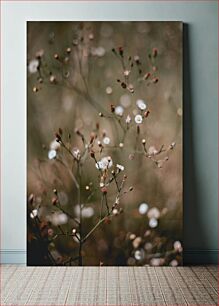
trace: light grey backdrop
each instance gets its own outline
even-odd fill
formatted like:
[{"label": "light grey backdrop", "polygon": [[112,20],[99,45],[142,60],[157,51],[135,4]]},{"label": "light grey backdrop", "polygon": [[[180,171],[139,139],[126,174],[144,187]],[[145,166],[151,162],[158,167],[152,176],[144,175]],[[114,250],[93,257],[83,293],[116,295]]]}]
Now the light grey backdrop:
[{"label": "light grey backdrop", "polygon": [[217,1],[154,1],[103,1],[36,2],[4,1],[2,5],[2,58],[1,62],[2,76],[1,118],[2,128],[1,148],[2,156],[1,164],[2,174],[1,213],[1,262],[25,262],[26,244],[26,102],[26,20],[33,20],[174,20],[185,22],[184,41],[184,236],[185,258],[186,262],[217,261],[218,237],[218,191],[217,160],[218,144],[217,140],[218,98],[217,84],[218,76],[218,66]]}]

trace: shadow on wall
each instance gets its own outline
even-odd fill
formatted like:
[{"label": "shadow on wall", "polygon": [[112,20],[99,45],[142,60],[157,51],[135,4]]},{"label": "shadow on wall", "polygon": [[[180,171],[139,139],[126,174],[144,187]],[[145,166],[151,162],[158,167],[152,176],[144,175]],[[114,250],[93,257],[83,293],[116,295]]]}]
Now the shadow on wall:
[{"label": "shadow on wall", "polygon": [[[196,242],[201,236],[202,241],[208,238],[202,226],[201,217],[200,202],[198,190],[198,184],[195,157],[193,122],[193,112],[194,114],[191,87],[191,75],[190,71],[191,67],[190,62],[190,56],[189,49],[190,51],[189,36],[189,25],[184,23],[183,28],[183,99],[183,112],[184,116],[183,129],[183,144],[184,149],[183,154],[183,163],[184,167],[183,180],[183,204],[184,206],[183,223],[184,259],[184,264],[197,264],[206,263],[206,256],[215,256],[215,254],[210,254],[210,252],[201,250],[201,253],[199,250],[193,251],[192,247],[196,246]],[[214,258],[209,258],[209,262],[214,261]]]}]

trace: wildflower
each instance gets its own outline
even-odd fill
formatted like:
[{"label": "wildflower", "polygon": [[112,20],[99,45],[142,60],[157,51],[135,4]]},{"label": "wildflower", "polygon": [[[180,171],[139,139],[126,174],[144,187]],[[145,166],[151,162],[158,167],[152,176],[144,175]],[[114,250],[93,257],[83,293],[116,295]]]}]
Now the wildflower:
[{"label": "wildflower", "polygon": [[51,160],[56,158],[57,154],[56,150],[50,150],[48,153],[48,158]]},{"label": "wildflower", "polygon": [[39,210],[35,209],[31,211],[33,212],[30,213],[30,217],[33,219],[38,215],[38,211]]},{"label": "wildflower", "polygon": [[122,116],[124,112],[124,110],[122,106],[117,106],[115,109],[115,114],[118,116],[122,117]]},{"label": "wildflower", "polygon": [[141,110],[145,110],[147,106],[146,107],[146,103],[141,99],[138,99],[136,102],[137,107]]},{"label": "wildflower", "polygon": [[143,215],[144,213],[145,215],[148,210],[148,204],[144,203],[143,203],[139,205],[139,213]]},{"label": "wildflower", "polygon": [[139,114],[135,116],[135,121],[137,124],[141,124],[143,120],[142,116]]},{"label": "wildflower", "polygon": [[96,163],[96,168],[98,169],[105,170],[111,168],[113,164],[112,159],[110,156],[106,156],[108,157],[103,157],[101,160]]},{"label": "wildflower", "polygon": [[36,73],[38,71],[39,65],[39,61],[38,59],[34,59],[30,61],[28,67],[29,72],[32,74]]},{"label": "wildflower", "polygon": [[58,212],[53,213],[49,218],[48,218],[51,223],[56,226],[66,224],[68,222],[68,218],[66,214]]},{"label": "wildflower", "polygon": [[122,148],[124,147],[124,145],[121,141],[121,143],[119,143],[119,147]]},{"label": "wildflower", "polygon": [[127,115],[126,119],[126,123],[129,124],[131,123],[131,116],[129,115]]},{"label": "wildflower", "polygon": [[106,145],[110,144],[110,138],[108,137],[104,137],[103,139],[103,143]]},{"label": "wildflower", "polygon": [[125,167],[119,164],[116,164],[117,169],[119,169],[119,171],[124,171],[125,168],[123,168]]}]

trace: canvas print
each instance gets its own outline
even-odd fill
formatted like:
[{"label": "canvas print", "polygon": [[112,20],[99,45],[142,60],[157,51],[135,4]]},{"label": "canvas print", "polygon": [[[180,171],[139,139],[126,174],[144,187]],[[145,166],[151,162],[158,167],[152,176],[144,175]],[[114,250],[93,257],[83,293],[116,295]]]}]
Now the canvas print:
[{"label": "canvas print", "polygon": [[75,22],[48,22],[32,21],[27,23],[27,265],[35,266],[182,266],[183,243],[182,238],[182,114],[182,22]]}]

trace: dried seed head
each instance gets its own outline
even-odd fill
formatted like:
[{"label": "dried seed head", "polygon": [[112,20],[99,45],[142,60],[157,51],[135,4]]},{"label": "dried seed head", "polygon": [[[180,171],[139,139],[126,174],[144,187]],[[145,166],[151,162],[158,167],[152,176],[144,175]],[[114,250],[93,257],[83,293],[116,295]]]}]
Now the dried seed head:
[{"label": "dried seed head", "polygon": [[112,103],[111,105],[111,112],[114,113],[115,111],[115,107]]}]

